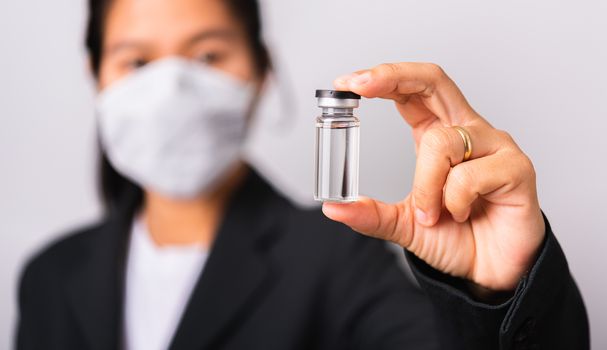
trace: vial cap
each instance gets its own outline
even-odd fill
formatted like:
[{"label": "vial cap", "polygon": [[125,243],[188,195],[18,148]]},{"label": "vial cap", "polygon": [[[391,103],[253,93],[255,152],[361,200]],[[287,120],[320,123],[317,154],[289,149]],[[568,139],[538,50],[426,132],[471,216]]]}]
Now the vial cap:
[{"label": "vial cap", "polygon": [[315,97],[319,98],[323,98],[346,99],[355,99],[360,100],[361,96],[357,94],[350,91],[325,90],[316,90],[316,92]]}]

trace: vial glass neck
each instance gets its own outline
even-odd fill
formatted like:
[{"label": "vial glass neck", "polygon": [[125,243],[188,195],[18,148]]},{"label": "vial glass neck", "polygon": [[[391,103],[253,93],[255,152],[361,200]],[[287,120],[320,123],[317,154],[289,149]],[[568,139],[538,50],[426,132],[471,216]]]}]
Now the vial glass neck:
[{"label": "vial glass neck", "polygon": [[353,108],[343,108],[327,107],[323,107],[322,110],[322,114],[325,115],[339,114],[342,115],[353,115]]}]

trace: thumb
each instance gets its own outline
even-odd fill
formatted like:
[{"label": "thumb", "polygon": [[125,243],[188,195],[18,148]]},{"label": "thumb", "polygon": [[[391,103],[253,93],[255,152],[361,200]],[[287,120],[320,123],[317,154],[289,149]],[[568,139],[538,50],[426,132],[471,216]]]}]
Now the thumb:
[{"label": "thumb", "polygon": [[394,204],[389,204],[366,197],[361,197],[358,201],[351,203],[341,203],[327,202],[323,203],[322,211],[328,218],[342,223],[350,227],[354,230],[365,235],[394,242],[404,247],[408,244],[408,232],[411,232],[405,228],[412,226],[411,215],[408,214],[409,210],[405,210],[405,201]]}]

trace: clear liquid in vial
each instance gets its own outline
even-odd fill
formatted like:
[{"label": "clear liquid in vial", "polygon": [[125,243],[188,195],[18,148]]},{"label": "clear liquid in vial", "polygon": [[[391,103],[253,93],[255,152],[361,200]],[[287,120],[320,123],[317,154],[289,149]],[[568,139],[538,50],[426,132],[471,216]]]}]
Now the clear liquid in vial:
[{"label": "clear liquid in vial", "polygon": [[321,117],[317,122],[316,156],[315,201],[352,202],[358,200],[359,138],[359,123],[357,118],[353,117],[337,122],[328,123]]}]

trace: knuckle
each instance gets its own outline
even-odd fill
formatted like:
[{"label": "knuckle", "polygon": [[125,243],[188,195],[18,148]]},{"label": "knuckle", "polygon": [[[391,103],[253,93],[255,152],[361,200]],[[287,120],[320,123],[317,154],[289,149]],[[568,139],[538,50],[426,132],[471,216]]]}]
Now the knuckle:
[{"label": "knuckle", "polygon": [[525,154],[521,152],[519,163],[520,161],[520,165],[519,167],[520,171],[519,173],[521,177],[520,181],[529,178],[533,179],[535,181],[536,176],[536,172],[533,164],[530,158]]},{"label": "knuckle", "polygon": [[416,207],[417,207],[425,211],[431,210],[439,205],[442,200],[442,190],[438,191],[434,191],[431,189],[417,185],[414,185],[413,190],[413,195]]},{"label": "knuckle", "polygon": [[506,144],[515,144],[514,137],[513,139],[512,135],[507,132],[503,130],[496,130],[495,132],[497,136],[497,139],[501,141],[501,143]]},{"label": "knuckle", "polygon": [[432,63],[426,63],[426,68],[430,74],[430,75],[436,79],[440,78],[446,75],[444,70],[438,64]]},{"label": "knuckle", "polygon": [[506,159],[510,160],[511,168],[509,179],[512,183],[519,183],[530,178],[535,180],[536,174],[534,166],[531,160],[519,147],[511,134],[502,130],[496,130],[496,136],[500,141],[503,146]]},{"label": "knuckle", "polygon": [[535,181],[536,177],[536,172],[532,161],[524,152],[517,147],[504,152],[503,154],[504,164],[502,168],[506,175],[506,180],[512,184],[519,184],[529,180]]},{"label": "knuckle", "polygon": [[413,191],[417,206],[418,205],[426,205],[432,197],[434,194],[433,192],[429,190],[425,187],[418,184],[414,184]]},{"label": "knuckle", "polygon": [[474,193],[474,177],[470,170],[466,167],[460,167],[462,166],[453,168],[449,174],[445,194],[445,204],[448,209],[453,210],[467,205],[467,199],[470,193]]},{"label": "knuckle", "polygon": [[384,63],[377,66],[373,69],[375,73],[382,77],[387,77],[392,76],[398,72],[400,68],[399,68],[398,64],[392,63]]},{"label": "knuckle", "polygon": [[421,141],[421,145],[428,149],[441,154],[446,154],[450,150],[450,146],[452,142],[451,135],[446,128],[435,128],[427,131],[422,137]]},{"label": "knuckle", "polygon": [[449,179],[450,187],[454,190],[459,193],[464,192],[473,188],[474,184],[474,176],[468,166],[456,166],[450,171],[449,175]]}]

